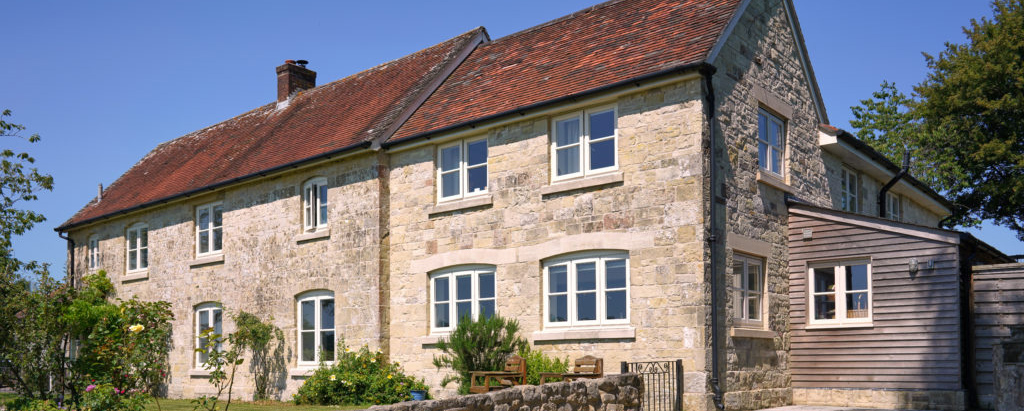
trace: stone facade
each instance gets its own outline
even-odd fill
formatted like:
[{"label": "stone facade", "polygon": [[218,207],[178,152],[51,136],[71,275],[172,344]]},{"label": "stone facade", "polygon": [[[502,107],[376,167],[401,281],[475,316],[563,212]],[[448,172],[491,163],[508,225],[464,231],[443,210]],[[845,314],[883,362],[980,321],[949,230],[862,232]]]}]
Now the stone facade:
[{"label": "stone facade", "polygon": [[864,408],[882,408],[908,410],[922,410],[955,411],[965,409],[965,401],[963,392],[916,390],[853,389],[819,389],[797,388],[793,390],[793,405],[830,406]]}]

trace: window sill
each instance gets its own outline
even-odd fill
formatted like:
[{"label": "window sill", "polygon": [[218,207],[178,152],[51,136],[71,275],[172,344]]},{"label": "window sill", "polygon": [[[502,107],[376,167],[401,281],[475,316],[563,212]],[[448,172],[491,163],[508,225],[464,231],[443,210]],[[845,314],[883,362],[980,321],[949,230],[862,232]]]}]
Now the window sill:
[{"label": "window sill", "polygon": [[315,231],[302,233],[294,237],[294,242],[299,243],[329,238],[331,233],[329,228],[326,228]]},{"label": "window sill", "polygon": [[417,344],[423,346],[429,346],[436,345],[441,338],[449,336],[447,334],[431,334],[433,335],[428,335],[417,339]]},{"label": "window sill", "polygon": [[148,279],[148,270],[142,270],[144,271],[139,271],[127,273],[122,277],[121,282],[123,283],[142,280]]},{"label": "window sill", "polygon": [[579,329],[549,330],[537,331],[532,334],[533,341],[585,340],[606,339],[635,339],[635,328],[630,326],[620,326],[618,327]]},{"label": "window sill", "polygon": [[200,257],[187,262],[189,268],[195,268],[206,265],[224,262],[224,254],[218,254],[214,255]]},{"label": "window sill", "polygon": [[311,366],[309,367],[301,367],[297,368],[289,369],[288,374],[290,378],[302,379],[307,378],[312,376],[317,369],[316,367]]},{"label": "window sill", "polygon": [[492,195],[486,194],[459,200],[441,203],[434,206],[429,207],[427,211],[428,215],[444,213],[465,209],[492,205],[493,201]]},{"label": "window sill", "polygon": [[740,328],[730,328],[730,337],[735,338],[767,339],[773,339],[778,335],[773,331],[760,329]]},{"label": "window sill", "polygon": [[211,376],[212,372],[211,370],[203,369],[190,369],[188,372],[188,376],[191,378],[207,378]]},{"label": "window sill", "polygon": [[757,181],[764,184],[791,194],[795,192],[794,188],[784,181],[783,177],[761,170],[758,170],[757,175]]},{"label": "window sill", "polygon": [[873,328],[873,322],[863,322],[861,323],[823,323],[809,324],[805,325],[804,329],[814,330],[815,329],[841,329],[864,328]]},{"label": "window sill", "polygon": [[572,180],[552,182],[550,185],[543,187],[540,190],[542,196],[570,191],[590,188],[609,184],[622,183],[624,180],[624,174],[620,171],[591,177],[584,177]]}]

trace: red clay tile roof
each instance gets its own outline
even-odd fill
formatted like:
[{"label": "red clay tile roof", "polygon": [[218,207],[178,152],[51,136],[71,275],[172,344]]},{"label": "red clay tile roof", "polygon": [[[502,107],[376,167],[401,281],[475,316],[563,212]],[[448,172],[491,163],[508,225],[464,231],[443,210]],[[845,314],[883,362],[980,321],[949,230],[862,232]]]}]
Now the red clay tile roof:
[{"label": "red clay tile roof", "polygon": [[674,68],[694,65],[705,60],[727,26],[741,0],[624,0],[601,4],[548,23],[501,38],[480,46],[400,129],[389,139],[390,143],[490,116],[514,112],[520,109]]},{"label": "red clay tile roof", "polygon": [[92,201],[55,230],[60,231],[113,214],[167,200],[198,190],[228,183],[287,165],[367,143],[382,136],[408,105],[414,104],[420,95],[466,47],[472,47],[484,30],[479,28],[442,43],[334,82],[305,91],[292,98],[287,107],[278,109],[275,102],[215,125],[159,145],[119,178],[104,191],[102,201]]}]

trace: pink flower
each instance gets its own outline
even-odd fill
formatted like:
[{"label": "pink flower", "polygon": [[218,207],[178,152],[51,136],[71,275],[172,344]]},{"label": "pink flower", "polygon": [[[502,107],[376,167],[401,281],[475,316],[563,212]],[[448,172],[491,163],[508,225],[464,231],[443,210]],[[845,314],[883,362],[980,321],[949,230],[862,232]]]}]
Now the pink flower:
[{"label": "pink flower", "polygon": [[96,385],[88,385],[86,388],[86,392],[89,392],[96,388]]}]

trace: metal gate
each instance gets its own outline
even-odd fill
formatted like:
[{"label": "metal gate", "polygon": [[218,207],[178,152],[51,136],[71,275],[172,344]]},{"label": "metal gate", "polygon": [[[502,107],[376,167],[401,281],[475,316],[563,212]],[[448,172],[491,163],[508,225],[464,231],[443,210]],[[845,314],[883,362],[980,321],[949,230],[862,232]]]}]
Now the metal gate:
[{"label": "metal gate", "polygon": [[673,361],[635,362],[621,362],[621,373],[636,373],[640,375],[644,385],[644,395],[641,405],[641,411],[682,411],[683,377],[682,359]]}]

